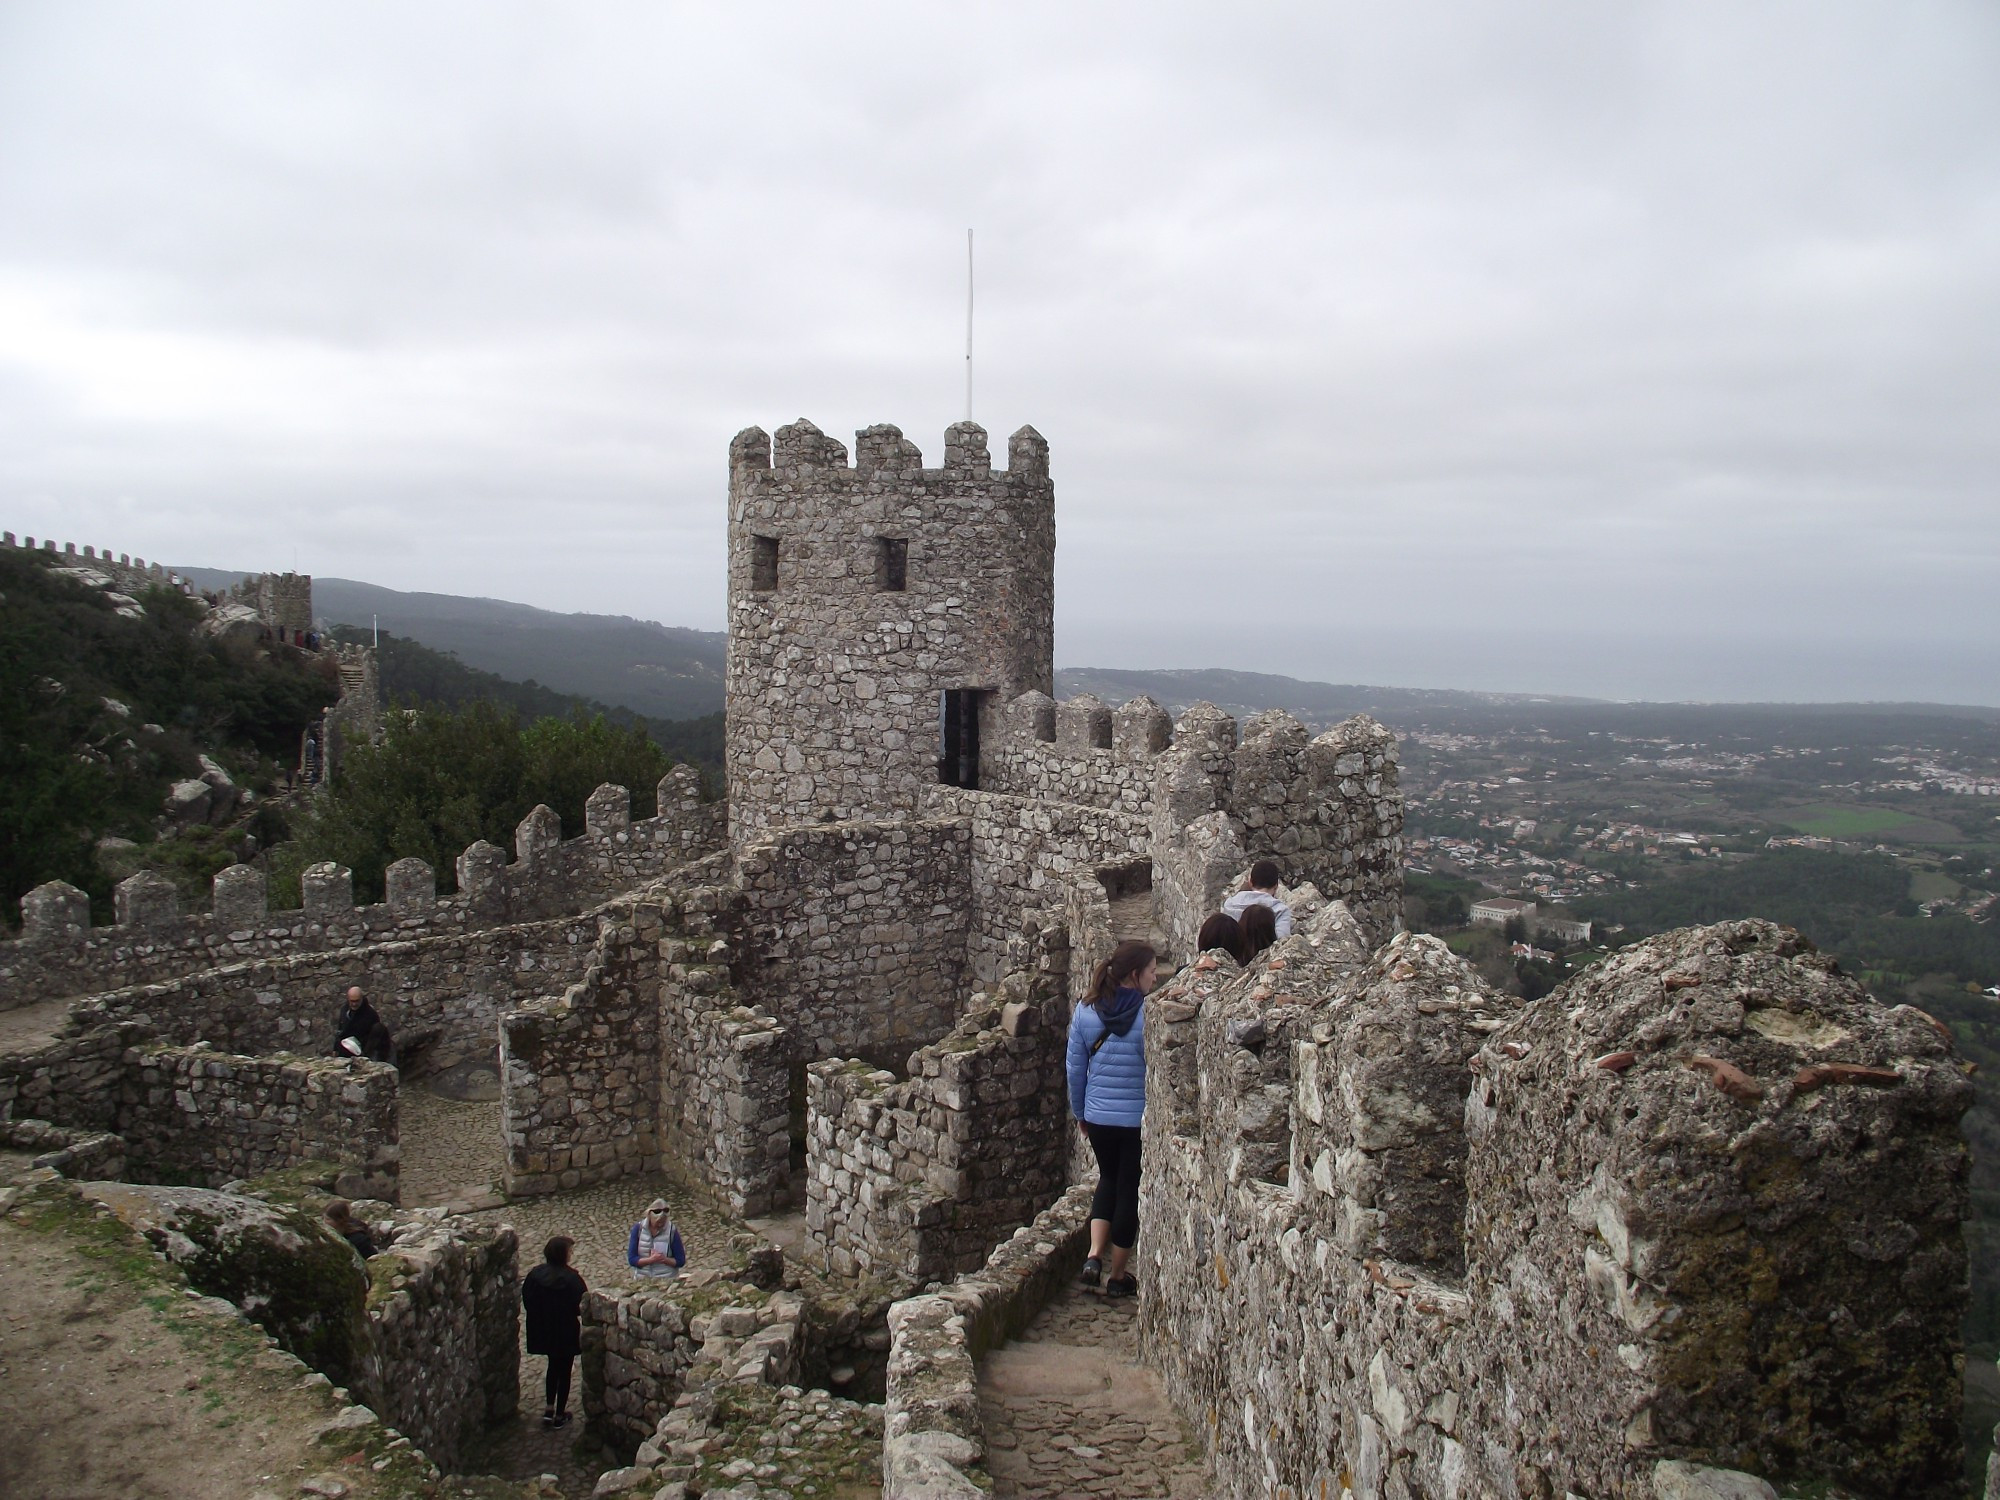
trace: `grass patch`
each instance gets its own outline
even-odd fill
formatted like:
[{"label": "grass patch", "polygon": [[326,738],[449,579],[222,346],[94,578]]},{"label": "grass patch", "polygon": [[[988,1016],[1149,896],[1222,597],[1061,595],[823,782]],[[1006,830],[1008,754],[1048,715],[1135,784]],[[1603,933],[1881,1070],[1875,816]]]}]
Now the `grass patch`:
[{"label": "grass patch", "polygon": [[1788,810],[1777,819],[1784,826],[1812,836],[1848,840],[1909,831],[1927,821],[1890,808],[1834,804],[1820,804]]}]

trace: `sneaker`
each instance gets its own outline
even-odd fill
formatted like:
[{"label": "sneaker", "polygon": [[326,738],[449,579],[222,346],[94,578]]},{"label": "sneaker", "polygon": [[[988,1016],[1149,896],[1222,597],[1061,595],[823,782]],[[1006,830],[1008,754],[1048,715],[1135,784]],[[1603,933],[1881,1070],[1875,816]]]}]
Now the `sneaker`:
[{"label": "sneaker", "polygon": [[571,1414],[567,1412],[559,1412],[548,1422],[552,1428],[560,1429],[569,1425],[572,1419]]},{"label": "sneaker", "polygon": [[554,1411],[545,1411],[541,1418],[541,1425],[545,1428],[553,1428],[556,1424],[556,1417]]},{"label": "sneaker", "polygon": [[1087,1258],[1083,1265],[1080,1279],[1083,1285],[1093,1287],[1098,1286],[1102,1275],[1102,1263],[1099,1257],[1092,1256]]},{"label": "sneaker", "polygon": [[1128,1274],[1121,1277],[1116,1277],[1105,1282],[1103,1290],[1106,1297],[1113,1298],[1124,1298],[1137,1296],[1137,1280],[1135,1275]]}]

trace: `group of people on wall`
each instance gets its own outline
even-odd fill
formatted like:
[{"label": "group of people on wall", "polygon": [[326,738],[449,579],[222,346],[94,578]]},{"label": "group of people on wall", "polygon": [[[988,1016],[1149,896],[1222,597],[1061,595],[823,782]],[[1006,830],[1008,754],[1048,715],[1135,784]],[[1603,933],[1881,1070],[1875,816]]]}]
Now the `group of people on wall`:
[{"label": "group of people on wall", "polygon": [[[1082,1283],[1116,1299],[1136,1295],[1138,1282],[1129,1262],[1137,1238],[1142,1126],[1145,1106],[1144,1002],[1158,981],[1158,956],[1151,944],[1127,939],[1095,969],[1090,987],[1074,1009],[1068,1034],[1066,1066],[1071,1111],[1098,1164],[1099,1174],[1091,1205],[1089,1251],[1082,1270]],[[1203,952],[1220,949],[1244,965],[1293,929],[1290,908],[1278,895],[1282,872],[1274,860],[1262,859],[1253,864],[1242,885],[1200,929],[1196,947]]]}]

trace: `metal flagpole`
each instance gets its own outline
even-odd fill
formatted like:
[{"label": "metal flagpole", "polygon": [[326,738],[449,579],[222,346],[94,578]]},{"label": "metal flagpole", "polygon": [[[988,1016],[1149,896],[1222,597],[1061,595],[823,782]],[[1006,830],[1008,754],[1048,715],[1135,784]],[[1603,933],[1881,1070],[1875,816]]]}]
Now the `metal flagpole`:
[{"label": "metal flagpole", "polygon": [[966,354],[966,421],[971,422],[973,413],[973,304],[974,292],[973,269],[973,231],[969,226],[967,235],[968,267],[967,323]]}]

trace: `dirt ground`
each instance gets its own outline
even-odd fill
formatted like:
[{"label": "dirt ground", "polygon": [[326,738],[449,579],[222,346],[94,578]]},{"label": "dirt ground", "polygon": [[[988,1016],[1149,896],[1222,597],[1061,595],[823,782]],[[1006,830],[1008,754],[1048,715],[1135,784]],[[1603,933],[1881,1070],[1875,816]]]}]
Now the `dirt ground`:
[{"label": "dirt ground", "polygon": [[[0,1213],[0,1435],[0,1496],[7,1500],[293,1500],[304,1495],[379,1500],[431,1492],[412,1449],[380,1429],[322,1435],[343,1406],[323,1381],[269,1348],[260,1330],[190,1294],[135,1240],[97,1224],[75,1204],[49,1211],[38,1201],[27,1215]],[[26,1164],[12,1153],[0,1153],[0,1184]],[[481,1495],[525,1493],[520,1487],[475,1481]],[[11,1207],[17,1191],[0,1186],[0,1208]]]}]

